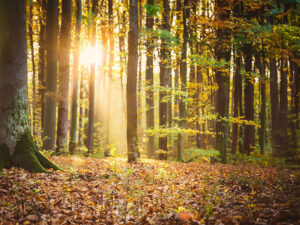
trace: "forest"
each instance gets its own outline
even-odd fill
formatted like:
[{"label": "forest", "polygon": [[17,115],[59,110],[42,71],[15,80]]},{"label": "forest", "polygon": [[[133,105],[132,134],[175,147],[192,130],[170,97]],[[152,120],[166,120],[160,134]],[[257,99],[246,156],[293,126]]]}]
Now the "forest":
[{"label": "forest", "polygon": [[0,0],[0,224],[300,224],[300,0],[60,0]]}]

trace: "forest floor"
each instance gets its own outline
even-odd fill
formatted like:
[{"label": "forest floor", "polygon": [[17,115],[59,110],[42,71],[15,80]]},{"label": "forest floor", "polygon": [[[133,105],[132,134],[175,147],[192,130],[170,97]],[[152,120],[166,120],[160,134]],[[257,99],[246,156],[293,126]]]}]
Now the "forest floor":
[{"label": "forest floor", "polygon": [[128,164],[125,159],[116,158],[100,159],[73,157],[49,157],[56,163],[63,168],[64,172],[60,171],[47,174],[32,174],[20,169],[14,168],[0,172],[0,224],[300,224],[300,171],[271,167],[267,168],[242,165],[238,166],[203,163],[189,163],[165,162],[150,160],[141,160],[135,164]]}]

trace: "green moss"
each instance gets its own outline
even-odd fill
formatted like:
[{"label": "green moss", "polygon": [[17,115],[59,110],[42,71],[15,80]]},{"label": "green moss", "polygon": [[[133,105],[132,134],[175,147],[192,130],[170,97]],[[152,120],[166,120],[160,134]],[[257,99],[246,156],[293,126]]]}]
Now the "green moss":
[{"label": "green moss", "polygon": [[39,161],[35,154],[36,150],[35,144],[33,142],[30,134],[30,130],[24,133],[24,135],[17,142],[15,149],[14,155],[12,157],[12,163],[16,166],[23,168],[31,172],[41,172],[48,173],[48,172]]},{"label": "green moss", "polygon": [[9,150],[6,144],[4,142],[0,147],[0,171],[2,171],[3,167],[4,169],[7,164],[9,156]]},{"label": "green moss", "polygon": [[41,153],[36,149],[35,154],[40,163],[46,168],[53,168],[55,170],[63,170],[49,160]]},{"label": "green moss", "polygon": [[19,138],[25,133],[29,130],[28,108],[27,91],[26,86],[17,90],[14,97],[12,110],[10,111],[6,121],[7,131],[8,136],[10,136],[12,143],[16,143]]}]

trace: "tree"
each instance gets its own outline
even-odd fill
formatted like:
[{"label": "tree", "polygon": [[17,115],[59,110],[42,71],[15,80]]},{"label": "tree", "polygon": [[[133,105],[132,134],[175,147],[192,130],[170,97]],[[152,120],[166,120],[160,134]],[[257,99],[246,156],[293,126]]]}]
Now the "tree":
[{"label": "tree", "polygon": [[44,157],[38,150],[34,142],[30,132],[29,117],[28,113],[27,72],[26,32],[26,1],[13,0],[11,1],[0,1],[0,32],[6,35],[1,35],[0,40],[0,95],[1,99],[0,112],[0,171],[9,164],[21,167],[32,172],[47,172],[46,168],[60,169]]},{"label": "tree", "polygon": [[[216,126],[216,131],[217,135],[216,140],[216,149],[220,151],[223,164],[227,162],[227,149],[228,127],[228,123],[225,119],[228,117],[229,105],[229,97],[230,77],[228,65],[224,68],[217,68],[215,74],[218,87],[216,99],[216,111],[218,115],[218,120]],[[220,0],[216,0],[215,6],[216,18],[220,25],[217,29],[216,33],[217,37],[217,42],[215,47],[215,51],[216,59],[219,61],[223,60],[228,63],[230,60],[231,55],[230,40],[231,38],[229,29],[223,25],[225,21],[229,19],[230,13],[229,0],[222,1]]]},{"label": "tree", "polygon": [[45,102],[45,91],[46,65],[45,61],[46,57],[46,28],[45,21],[46,15],[45,17],[46,7],[46,0],[39,0],[40,9],[39,20],[40,27],[39,40],[39,66],[38,70],[39,86],[39,96],[38,100],[40,108],[40,112],[41,130],[45,129],[44,128]]},{"label": "tree", "polygon": [[[246,71],[245,80],[244,96],[245,110],[245,120],[250,121],[254,121],[254,79],[252,76],[252,46],[249,44],[245,44],[243,48],[243,51],[245,59],[245,73]],[[251,151],[255,148],[255,128],[254,126],[250,124],[246,124],[245,126],[244,133],[244,153],[246,153],[249,155]]]},{"label": "tree", "polygon": [[[181,88],[181,92],[186,92],[187,74],[187,61],[186,63],[187,55],[187,51],[188,31],[187,23],[188,15],[188,8],[189,0],[184,0],[184,4],[182,8],[183,20],[183,36],[182,51],[180,65],[180,70]],[[180,119],[179,126],[182,129],[186,128],[185,127],[186,107],[184,96],[181,96],[181,98],[179,102],[179,117]],[[178,162],[179,161],[183,161],[184,136],[184,133],[179,133],[178,136],[177,157]]]},{"label": "tree", "polygon": [[68,118],[69,110],[69,84],[70,62],[70,54],[71,34],[72,12],[72,0],[64,0],[62,3],[62,17],[60,34],[59,51],[59,80],[58,103],[58,114],[57,131],[57,135],[56,152],[59,153],[66,150],[67,145],[68,141],[68,132],[69,128],[68,124],[69,122]]},{"label": "tree", "polygon": [[[170,58],[170,52],[168,48],[168,44],[169,40],[165,37],[166,38],[161,38],[160,64],[160,82],[159,105],[159,124],[161,129],[166,129],[167,127],[168,103],[167,96],[167,88],[169,84],[170,76],[169,64]],[[162,23],[162,32],[170,32],[170,26],[169,22],[170,16],[170,8],[168,0],[163,0]],[[167,159],[167,134],[159,138],[159,147],[160,151],[164,151],[159,154],[159,159]]]},{"label": "tree", "polygon": [[76,16],[75,37],[75,42],[74,47],[75,45],[74,54],[73,75],[73,89],[72,94],[71,115],[71,121],[70,136],[69,151],[71,155],[75,153],[76,146],[77,142],[77,137],[78,119],[77,115],[78,111],[78,91],[79,67],[80,45],[80,34],[81,30],[82,12],[82,4],[81,0],[76,0]]},{"label": "tree", "polygon": [[46,31],[46,50],[47,56],[46,71],[46,89],[45,104],[44,127],[44,137],[46,137],[44,144],[44,149],[49,150],[53,150],[55,146],[56,114],[56,102],[57,80],[57,68],[58,46],[58,0],[47,1],[47,8]]},{"label": "tree", "polygon": [[[113,20],[113,0],[109,0],[108,3],[108,9],[109,33],[108,31],[109,37],[109,52],[108,71],[108,80],[112,85],[113,83],[113,74],[114,54],[114,39]],[[110,110],[111,94],[108,93],[111,89],[107,88],[107,112],[106,131],[106,146],[105,155],[107,156],[111,156],[110,147],[109,149],[110,139],[110,118],[111,120],[110,114]]]},{"label": "tree", "polygon": [[[93,151],[93,141],[94,125],[95,97],[94,99],[95,87],[95,63],[92,63],[90,66],[89,88],[89,94],[88,92],[89,102],[88,120],[87,139],[87,144],[88,152],[90,155]],[[97,15],[98,11],[98,0],[93,0],[92,3],[92,14],[91,35],[91,46],[95,48],[96,36],[96,24],[95,19]]]},{"label": "tree", "polygon": [[[146,53],[147,51],[146,58],[146,83],[149,87],[146,92],[146,100],[147,108],[148,108],[146,112],[146,128],[149,129],[153,129],[154,127],[154,105],[153,84],[153,58],[154,44],[153,37],[151,36],[147,38],[146,45]],[[147,154],[148,158],[150,158],[154,156],[154,137],[155,136],[151,135],[148,137],[147,148]],[[146,20],[146,27],[151,35],[153,30],[154,20],[152,11],[147,11]],[[147,0],[147,5],[152,8],[154,3],[154,0]]]},{"label": "tree", "polygon": [[29,2],[29,22],[28,26],[30,43],[31,56],[32,70],[32,93],[32,129],[34,136],[36,133],[36,78],[35,59],[34,45],[34,41],[33,34],[34,34],[33,29],[33,22],[34,24],[33,15],[33,1]]},{"label": "tree", "polygon": [[129,21],[128,44],[128,64],[126,93],[127,107],[127,140],[128,162],[136,162],[138,155],[137,142],[138,144],[137,127],[137,75],[138,53],[137,49],[138,43],[138,5],[137,0],[130,0],[129,9]]}]

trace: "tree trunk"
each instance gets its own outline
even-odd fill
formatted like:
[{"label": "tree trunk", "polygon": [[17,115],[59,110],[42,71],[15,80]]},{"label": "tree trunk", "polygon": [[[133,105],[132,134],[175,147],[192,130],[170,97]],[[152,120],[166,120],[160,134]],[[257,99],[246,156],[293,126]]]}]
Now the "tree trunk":
[{"label": "tree trunk", "polygon": [[[94,124],[95,100],[94,96],[95,88],[95,63],[92,63],[90,66],[89,88],[89,102],[88,121],[87,138],[87,142],[88,154],[92,154],[93,152],[93,144]],[[95,19],[97,15],[98,11],[98,0],[93,0],[92,3],[92,13],[93,15],[91,27],[91,46],[95,48],[96,36],[96,24]]]},{"label": "tree trunk", "polygon": [[[113,84],[112,70],[114,62],[114,45],[113,16],[113,0],[109,0],[108,3],[108,13],[109,27],[108,31],[109,37],[109,52],[108,71],[108,81],[111,85],[111,89]],[[106,131],[106,143],[105,156],[107,157],[111,156],[110,147],[109,149],[110,139],[110,121],[111,117],[110,116],[110,110],[111,94],[109,94],[109,89],[108,87],[107,94],[107,105],[106,103],[107,108],[107,112]]]},{"label": "tree trunk", "polygon": [[129,21],[128,44],[128,60],[127,83],[126,91],[127,109],[127,137],[128,163],[136,162],[138,155],[137,145],[138,141],[137,130],[137,73],[138,53],[137,49],[138,43],[138,5],[137,0],[130,0],[129,13]]},{"label": "tree trunk", "polygon": [[[254,120],[254,79],[251,74],[252,70],[252,46],[248,45],[245,45],[243,51],[244,51],[245,59],[245,70],[246,74],[245,81],[244,95],[245,109],[245,120],[251,122],[255,121]],[[255,149],[255,127],[252,125],[247,125],[249,124],[245,125],[244,134],[244,152],[248,154]]]},{"label": "tree trunk", "polygon": [[289,150],[288,141],[288,121],[287,117],[288,107],[288,100],[287,93],[288,81],[287,83],[288,70],[287,59],[284,57],[281,58],[280,77],[280,135],[279,133],[280,139],[279,137],[280,143],[280,156],[288,156],[288,148]]},{"label": "tree trunk", "polygon": [[46,65],[45,61],[46,57],[46,26],[44,21],[45,21],[46,4],[46,0],[39,0],[40,7],[39,24],[40,22],[39,49],[39,67],[38,71],[39,83],[39,106],[41,109],[40,116],[41,126],[41,130],[45,129],[44,128],[45,102],[45,89],[46,83],[45,85],[46,71]]},{"label": "tree trunk", "polygon": [[45,139],[44,144],[44,149],[49,150],[54,150],[55,144],[56,122],[56,101],[57,79],[57,65],[58,31],[58,0],[53,0],[51,1],[47,1],[47,13],[46,36],[46,44],[47,59],[46,72],[46,89],[45,104],[44,127],[44,135]]},{"label": "tree trunk", "polygon": [[270,89],[271,107],[272,127],[272,146],[274,154],[277,155],[278,153],[278,136],[279,130],[278,132],[279,127],[278,122],[279,124],[279,109],[278,90],[278,76],[277,71],[276,58],[271,57],[269,60],[270,74]]},{"label": "tree trunk", "polygon": [[291,132],[291,141],[290,145],[291,149],[291,155],[295,154],[297,149],[300,145],[299,140],[299,116],[300,96],[300,75],[299,77],[300,71],[300,67],[294,60],[290,60],[290,68],[291,74],[290,78],[291,94],[290,102],[291,110],[290,126]]},{"label": "tree trunk", "polygon": [[80,45],[80,34],[81,30],[82,12],[82,4],[81,0],[76,0],[76,17],[75,38],[75,44],[74,54],[73,75],[73,89],[72,94],[71,115],[71,121],[70,136],[69,151],[72,156],[75,153],[77,141],[78,118],[77,116],[78,112],[78,91],[79,67]]},{"label": "tree trunk", "polygon": [[69,120],[68,118],[69,110],[69,92],[70,56],[71,34],[72,10],[72,0],[64,0],[62,3],[62,17],[60,34],[59,51],[59,79],[58,102],[58,112],[57,133],[56,154],[67,152]]},{"label": "tree trunk", "polygon": [[[230,78],[229,69],[231,68],[226,68],[226,71],[217,69],[215,74],[218,87],[216,99],[216,109],[219,119],[217,122],[216,127],[217,138],[216,139],[216,149],[220,151],[222,160],[222,164],[227,162],[227,149],[228,127],[228,123],[225,119],[228,117],[229,105],[229,96]],[[218,40],[215,52],[218,61],[225,60],[226,62],[230,62],[230,32],[227,28],[221,27],[217,29],[217,38]],[[229,9],[225,10],[223,8],[229,8],[229,3],[226,1],[217,0],[215,5],[216,13],[216,18],[224,22],[229,19],[230,13]]]},{"label": "tree trunk", "polygon": [[36,146],[33,141],[30,131],[28,109],[27,77],[26,30],[26,1],[13,0],[9,1],[0,1],[0,33],[5,35],[1,35],[0,40],[0,96],[1,100],[0,111],[0,171],[9,164],[23,168],[32,172],[49,172],[44,168],[49,168],[60,169],[48,160],[38,151]]},{"label": "tree trunk", "polygon": [[[238,91],[240,91],[240,87],[242,84],[241,65],[241,57],[239,52],[237,52],[238,50],[235,53],[235,65],[234,82],[234,86],[233,91],[234,89],[233,98],[233,114],[234,118],[239,118],[240,116],[239,97],[239,96],[243,94]],[[232,129],[232,153],[236,153],[237,151],[239,136],[239,125],[238,123],[234,123]]]},{"label": "tree trunk", "polygon": [[261,126],[259,130],[259,138],[260,150],[261,154],[264,154],[265,150],[266,130],[266,85],[265,66],[266,61],[265,63],[264,57],[259,56],[259,53],[256,52],[255,55],[255,63],[257,68],[258,68],[260,75],[260,96],[261,94],[260,100],[261,104],[260,117],[260,122]]},{"label": "tree trunk", "polygon": [[[143,102],[142,89],[143,84],[142,69],[142,52],[140,48],[138,47],[138,77],[137,96],[138,96],[137,100],[138,124],[138,157],[140,157],[140,148],[144,149],[143,142],[143,131],[144,133],[143,124]],[[138,0],[138,33],[142,32],[141,31],[142,24],[143,12],[142,0]],[[141,45],[141,39],[139,39],[138,42],[138,46],[142,46]]]},{"label": "tree trunk", "polygon": [[29,23],[28,28],[29,32],[30,44],[31,54],[32,72],[32,87],[33,85],[32,94],[32,122],[32,129],[33,135],[36,135],[36,76],[35,61],[34,56],[35,56],[34,52],[34,48],[33,29],[33,22],[34,24],[33,15],[33,4],[31,1],[29,11]]},{"label": "tree trunk", "polygon": [[[160,63],[160,80],[159,103],[159,121],[160,129],[166,129],[167,127],[167,93],[166,89],[167,89],[170,77],[169,71],[168,66],[169,68],[170,51],[166,48],[168,48],[167,44],[168,40],[162,38],[161,40]],[[162,25],[162,30],[165,31],[170,31],[169,19],[170,15],[170,10],[169,1],[167,0],[163,0]],[[167,134],[163,134],[159,139],[159,147],[160,151],[159,155],[159,159],[164,160],[166,160],[168,155],[167,152]]]},{"label": "tree trunk", "polygon": [[[154,43],[153,38],[152,36],[147,38],[146,45],[146,83],[148,87],[146,93],[146,102],[147,106],[146,117],[146,126],[147,130],[155,128],[154,127],[154,109],[153,78],[153,63]],[[154,157],[154,135],[149,135],[147,145],[147,154],[148,158],[150,158]],[[150,34],[153,29],[154,21],[152,13],[148,13],[146,19],[146,27],[149,31]],[[153,6],[154,2],[154,0],[147,0],[147,4]]]},{"label": "tree trunk", "polygon": [[[187,7],[189,3],[189,0],[184,0],[184,3],[182,11],[183,13],[183,37],[182,52],[180,65],[181,87],[181,92],[186,93],[187,73],[187,65],[186,61],[187,57],[187,46],[188,32],[187,21],[188,11],[189,9]],[[181,98],[179,101],[179,119],[180,119],[179,123],[179,127],[182,129],[186,128],[185,127],[186,108],[185,99],[184,101],[185,96],[181,96]],[[177,159],[179,161],[183,161],[184,140],[184,133],[182,132],[178,134]]]}]

